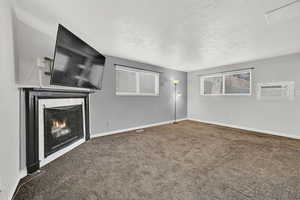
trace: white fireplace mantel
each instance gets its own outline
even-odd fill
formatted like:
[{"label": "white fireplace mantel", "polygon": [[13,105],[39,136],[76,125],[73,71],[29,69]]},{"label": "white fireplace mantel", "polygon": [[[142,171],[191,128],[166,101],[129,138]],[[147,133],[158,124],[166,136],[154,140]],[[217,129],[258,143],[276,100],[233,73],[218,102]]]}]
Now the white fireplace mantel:
[{"label": "white fireplace mantel", "polygon": [[64,106],[82,105],[82,110],[86,109],[85,108],[84,105],[84,98],[64,98],[60,99],[40,99],[38,104],[39,116],[39,121],[38,119],[39,127],[39,153],[40,167],[42,167],[61,156],[70,151],[81,144],[85,142],[86,138],[85,127],[85,112],[82,112],[83,116],[83,125],[84,137],[71,144],[64,148],[52,154],[47,157],[44,156],[44,109],[46,108],[50,108]]}]

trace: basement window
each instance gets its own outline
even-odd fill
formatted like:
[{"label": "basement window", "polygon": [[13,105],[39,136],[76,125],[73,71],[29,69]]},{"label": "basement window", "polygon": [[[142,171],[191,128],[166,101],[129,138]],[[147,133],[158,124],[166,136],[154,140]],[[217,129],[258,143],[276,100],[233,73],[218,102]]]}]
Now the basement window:
[{"label": "basement window", "polygon": [[145,70],[143,70],[127,67],[116,65],[116,95],[123,96],[159,96],[159,73]]},{"label": "basement window", "polygon": [[222,95],[223,91],[223,76],[221,75],[213,75],[211,76],[206,76],[201,78],[201,87],[202,85],[201,91],[203,95]]},{"label": "basement window", "polygon": [[251,80],[252,82],[251,70],[242,70],[244,71],[226,72],[228,73],[215,74],[207,76],[201,76],[200,79],[200,89],[201,95],[208,96],[232,95],[245,95],[247,96],[251,95]]}]

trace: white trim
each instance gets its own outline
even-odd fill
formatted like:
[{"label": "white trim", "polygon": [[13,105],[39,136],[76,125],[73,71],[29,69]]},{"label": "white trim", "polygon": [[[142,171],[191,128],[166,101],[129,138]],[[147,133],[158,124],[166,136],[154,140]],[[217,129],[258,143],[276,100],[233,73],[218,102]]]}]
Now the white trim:
[{"label": "white trim", "polygon": [[290,134],[283,133],[279,133],[274,131],[267,130],[263,130],[252,128],[246,127],[235,125],[224,123],[217,122],[213,121],[209,121],[203,120],[192,118],[188,118],[188,120],[200,122],[205,123],[216,125],[228,127],[237,129],[241,129],[243,130],[256,132],[266,134],[278,136],[286,137],[294,139],[300,139],[300,134],[299,136]]},{"label": "white trim", "polygon": [[69,99],[67,98],[63,98],[61,99],[40,99],[38,102],[38,108],[40,113],[39,116],[39,155],[40,167],[42,167],[51,162],[80,145],[85,142],[86,135],[85,128],[85,112],[82,113],[83,117],[83,125],[84,137],[64,148],[52,154],[47,157],[44,156],[44,116],[43,111],[44,113],[44,108],[48,108],[60,106],[81,105],[82,105],[82,109],[84,112],[85,108],[84,99],[82,98],[73,98]]},{"label": "white trim", "polygon": [[237,71],[227,72],[223,73],[223,75],[227,76],[228,75],[234,75],[238,74],[249,73],[250,72],[251,74],[252,69],[247,69],[243,70],[239,70]]},{"label": "white trim", "polygon": [[223,80],[222,85],[222,95],[226,95],[225,91],[226,77],[225,79],[226,75],[224,73],[222,76],[222,82]]},{"label": "white trim", "polygon": [[116,92],[116,95],[119,96],[159,96],[159,94],[155,94],[145,93],[132,93],[120,92]]},{"label": "white trim", "polygon": [[[224,77],[223,84],[223,88],[224,88],[223,92],[224,96],[252,96],[252,70],[241,70],[243,71],[229,72],[224,74],[223,79]],[[226,76],[241,74],[248,74],[246,73],[250,73],[250,80],[249,93],[226,93],[225,87],[226,85]]]},{"label": "white trim", "polygon": [[[115,94],[118,96],[159,96],[159,80],[160,74],[157,72],[150,71],[137,69],[133,68],[125,67],[117,65],[115,65],[115,72],[116,76],[115,80],[116,84],[116,90]],[[136,83],[136,85],[135,92],[117,92],[117,73],[118,71],[122,71],[126,72],[135,73]],[[154,93],[141,93],[140,90],[140,78],[141,74],[148,74],[154,76],[155,85],[155,89]]]},{"label": "white trim", "polygon": [[42,167],[51,162],[55,160],[68,152],[72,150],[78,146],[84,143],[85,142],[85,138],[81,139],[62,149],[50,155],[46,158],[40,161],[40,167]]},{"label": "white trim", "polygon": [[27,167],[25,167],[25,168],[20,170],[19,175],[19,179],[21,179],[27,176],[28,175],[27,171]]},{"label": "white trim", "polygon": [[55,85],[42,86],[38,85],[28,85],[20,83],[16,84],[16,87],[21,89],[24,88],[34,88],[49,89],[66,90],[79,91],[88,92],[99,91],[101,90],[96,90],[84,88],[67,87]]},{"label": "white trim", "polygon": [[[214,75],[201,76],[200,79],[200,95],[205,96],[222,96],[224,93],[224,85],[223,87],[224,81],[224,76],[221,74],[212,74]],[[205,94],[204,91],[204,83],[205,79],[207,79],[208,78],[222,78],[222,93],[212,94]]]},{"label": "white trim", "polygon": [[[95,138],[109,135],[113,135],[114,134],[126,132],[140,129],[152,127],[157,126],[168,124],[170,124],[174,122],[174,120],[169,120],[171,121],[167,121],[156,123],[146,125],[135,127],[124,129],[120,129],[112,131],[100,133],[95,134],[91,134],[90,138]],[[182,121],[187,120],[187,118],[184,118],[176,120],[178,123],[178,121]]]},{"label": "white trim", "polygon": [[[205,96],[252,96],[252,79],[252,70],[248,69],[246,70],[242,70],[231,72],[218,73],[209,75],[200,76],[200,95]],[[249,93],[227,93],[225,92],[226,80],[226,76],[234,75],[239,74],[247,74],[245,73],[250,73],[250,80]],[[218,78],[216,77],[222,78],[222,93],[214,94],[205,94],[204,91],[204,83],[205,79],[210,78]]]},{"label": "white trim", "polygon": [[[4,188],[0,188],[2,189],[1,192],[2,193],[3,193],[2,195],[5,195],[5,190],[7,191],[8,199],[12,199],[13,198],[17,188],[19,184],[20,180],[21,179],[17,178],[15,183],[13,184],[15,185],[9,188],[5,188],[4,184],[3,182],[2,185],[3,187],[4,185]],[[1,198],[1,194],[0,195]]]},{"label": "white trim", "polygon": [[89,95],[88,101],[89,99],[88,105],[89,107],[88,112],[89,110],[88,114],[89,118],[88,123],[89,130],[89,134],[91,134],[92,130],[91,132],[91,120],[89,119],[93,119],[91,117],[91,111],[90,107],[91,103],[91,95],[89,92],[88,97]]}]

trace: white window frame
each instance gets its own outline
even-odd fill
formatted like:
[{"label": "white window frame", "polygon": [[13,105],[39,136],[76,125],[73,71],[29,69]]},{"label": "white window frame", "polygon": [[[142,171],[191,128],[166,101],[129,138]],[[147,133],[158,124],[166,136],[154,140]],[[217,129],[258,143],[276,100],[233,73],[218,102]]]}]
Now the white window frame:
[{"label": "white window frame", "polygon": [[[238,71],[230,72],[211,74],[213,75],[201,76],[200,79],[200,94],[203,96],[252,96],[252,70],[242,70]],[[234,75],[238,74],[242,74],[244,73],[250,73],[250,84],[249,93],[225,93],[225,86],[226,76]],[[213,78],[211,77],[222,77],[222,82],[223,80],[222,87],[222,93],[220,94],[204,94],[204,83],[205,79],[209,78]]]},{"label": "white window frame", "polygon": [[[128,67],[126,67],[119,65],[115,65],[115,72],[120,71],[132,72],[136,74],[136,92],[117,92],[117,88],[115,87],[117,96],[159,96],[159,73],[157,72],[150,71],[137,69]],[[150,74],[155,76],[155,93],[141,93],[140,90],[140,74]],[[117,77],[116,79],[116,87],[117,85]]]},{"label": "white window frame", "polygon": [[222,93],[220,94],[205,94],[204,91],[204,83],[205,79],[210,78],[215,78],[219,77],[219,78],[221,77],[223,82],[221,83],[224,84],[224,78],[222,74],[212,74],[214,75],[201,76],[200,81],[200,94],[204,96],[221,96],[224,92],[224,85],[222,85]]},{"label": "white window frame", "polygon": [[[252,94],[252,70],[242,70],[240,71],[232,72],[224,73],[223,82],[224,86],[223,84],[223,94],[226,96],[251,96]],[[245,74],[243,73],[250,73],[250,80],[249,93],[225,93],[225,88],[226,76],[241,74]]]}]

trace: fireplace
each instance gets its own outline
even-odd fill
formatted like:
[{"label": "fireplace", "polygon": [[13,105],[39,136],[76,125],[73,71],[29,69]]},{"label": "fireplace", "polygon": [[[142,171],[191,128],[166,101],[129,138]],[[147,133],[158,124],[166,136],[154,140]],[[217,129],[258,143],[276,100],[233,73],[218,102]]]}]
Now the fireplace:
[{"label": "fireplace", "polygon": [[52,154],[67,146],[75,141],[80,139],[84,137],[82,105],[61,106],[61,107],[44,108],[44,157],[47,157]]},{"label": "fireplace", "polygon": [[32,173],[52,161],[81,144],[90,139],[89,124],[89,93],[86,91],[71,91],[61,90],[39,89],[34,89],[25,89],[26,107],[26,164],[28,173]]}]

